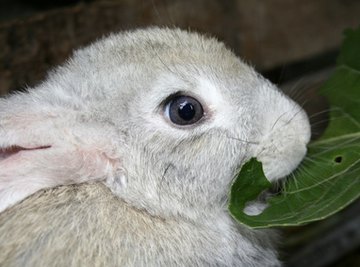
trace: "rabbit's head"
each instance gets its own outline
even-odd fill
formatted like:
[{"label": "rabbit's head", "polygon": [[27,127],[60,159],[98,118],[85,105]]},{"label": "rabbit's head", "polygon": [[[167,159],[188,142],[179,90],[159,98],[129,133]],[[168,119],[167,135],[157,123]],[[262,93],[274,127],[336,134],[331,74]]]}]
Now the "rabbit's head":
[{"label": "rabbit's head", "polygon": [[155,216],[168,216],[181,215],[193,218],[208,212],[223,210],[231,183],[244,162],[255,156],[264,164],[264,171],[270,180],[275,181],[292,171],[303,158],[310,135],[310,129],[307,117],[302,109],[228,50],[221,42],[197,34],[178,30],[151,28],[109,36],[78,52],[64,65],[52,72],[46,81],[28,93],[15,95],[1,101],[0,134],[0,198],[3,202],[2,210],[40,189],[59,185],[101,180],[118,196],[136,208],[143,209]]}]

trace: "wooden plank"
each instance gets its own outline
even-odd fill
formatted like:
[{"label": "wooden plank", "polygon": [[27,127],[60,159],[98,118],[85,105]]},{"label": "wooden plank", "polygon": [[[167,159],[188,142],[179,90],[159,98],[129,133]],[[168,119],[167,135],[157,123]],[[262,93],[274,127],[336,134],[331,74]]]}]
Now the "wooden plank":
[{"label": "wooden plank", "polygon": [[260,70],[267,70],[276,66],[308,57],[336,48],[342,39],[341,33],[344,28],[357,25],[360,12],[360,1],[292,0],[283,1],[277,0],[260,1],[244,0],[221,1],[217,0],[200,0],[196,1],[184,0],[155,0],[151,1],[135,0],[111,1],[95,1],[65,8],[48,11],[15,21],[9,21],[0,25],[0,95],[12,90],[34,85],[44,78],[46,73],[51,67],[64,61],[70,54],[73,49],[84,45],[110,32],[151,25],[175,25],[186,29],[189,28],[215,35],[226,42],[233,50],[247,61],[252,63]]}]

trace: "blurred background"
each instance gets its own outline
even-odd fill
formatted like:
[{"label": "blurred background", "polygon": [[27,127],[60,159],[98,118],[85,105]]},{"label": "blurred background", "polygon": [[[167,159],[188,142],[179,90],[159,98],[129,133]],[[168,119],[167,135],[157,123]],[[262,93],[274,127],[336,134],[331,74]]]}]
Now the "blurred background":
[{"label": "blurred background", "polygon": [[[74,49],[81,47],[111,32],[155,25],[167,26],[193,30],[212,35],[225,42],[233,51],[302,105],[310,116],[313,129],[313,139],[317,138],[326,126],[327,108],[326,100],[318,94],[319,87],[332,73],[343,36],[343,30],[347,28],[357,28],[360,24],[360,0],[352,0],[190,0],[51,0],[0,0],[0,96],[35,85],[43,79],[51,68],[63,62],[69,57]],[[310,224],[306,226],[282,229],[284,240],[281,246],[282,259],[288,267],[341,267],[360,267],[360,202],[357,201],[341,212],[323,221]]]}]

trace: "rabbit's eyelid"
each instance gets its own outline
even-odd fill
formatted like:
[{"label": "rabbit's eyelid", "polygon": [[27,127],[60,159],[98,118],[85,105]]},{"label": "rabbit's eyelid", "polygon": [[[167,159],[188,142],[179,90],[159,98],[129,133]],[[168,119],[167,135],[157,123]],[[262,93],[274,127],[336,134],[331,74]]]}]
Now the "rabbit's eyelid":
[{"label": "rabbit's eyelid", "polygon": [[170,102],[173,99],[180,96],[187,96],[191,97],[195,99],[199,102],[200,102],[202,106],[204,106],[204,102],[202,98],[200,96],[189,91],[183,90],[177,90],[173,93],[172,93],[163,99],[160,104],[164,109],[166,105],[166,104]]},{"label": "rabbit's eyelid", "polygon": [[204,113],[209,113],[209,108],[204,99],[197,94],[184,90],[179,90],[169,95],[162,100],[156,109],[157,111],[161,113],[165,113],[167,107],[170,101],[175,98],[181,96],[187,96],[193,98],[198,101],[201,105],[203,109]]}]

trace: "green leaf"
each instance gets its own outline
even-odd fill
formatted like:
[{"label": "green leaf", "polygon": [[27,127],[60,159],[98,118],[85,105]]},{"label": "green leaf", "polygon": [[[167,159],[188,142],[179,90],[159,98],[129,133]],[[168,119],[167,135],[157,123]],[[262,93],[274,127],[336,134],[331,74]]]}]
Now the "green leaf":
[{"label": "green leaf", "polygon": [[254,159],[245,164],[231,188],[229,206],[229,211],[237,221],[253,228],[263,228],[277,226],[293,226],[323,219],[337,212],[352,202],[360,196],[360,29],[345,31],[345,39],[338,60],[338,64],[335,72],[322,88],[321,93],[327,97],[331,108],[329,125],[321,138],[309,144],[307,157],[287,183],[282,193],[268,200],[268,206],[261,214],[253,216],[245,214],[243,210],[247,202],[254,200],[262,192],[271,187],[262,170],[262,165]]}]

